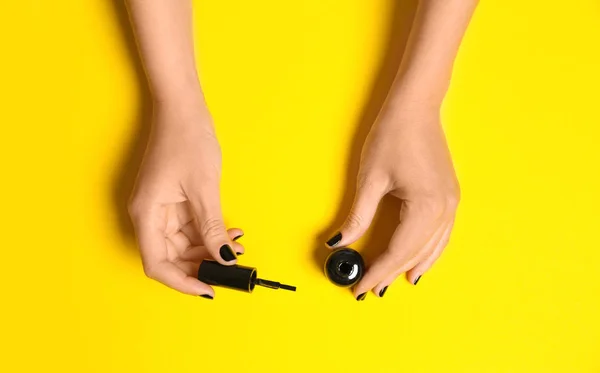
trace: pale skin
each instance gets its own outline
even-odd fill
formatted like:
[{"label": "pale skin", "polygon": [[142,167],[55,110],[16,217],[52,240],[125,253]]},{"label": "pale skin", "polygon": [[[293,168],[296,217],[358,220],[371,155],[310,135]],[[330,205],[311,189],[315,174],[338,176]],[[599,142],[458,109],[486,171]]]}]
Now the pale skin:
[{"label": "pale skin", "polygon": [[[197,74],[192,31],[192,5],[190,0],[128,0],[129,9],[154,101],[154,116],[150,138],[129,208],[138,239],[145,272],[149,277],[185,294],[214,297],[214,288],[195,279],[199,263],[207,257],[226,265],[235,264],[245,248],[236,241],[243,233],[241,229],[225,227],[220,205],[219,183],[221,168],[220,148]],[[387,99],[364,144],[354,204],[339,232],[342,238],[329,248],[348,246],[360,238],[368,229],[383,197],[389,194],[402,200],[401,218],[385,252],[370,265],[364,277],[353,289],[356,298],[362,300],[367,292],[372,291],[378,296],[383,296],[387,287],[404,274],[413,285],[437,260],[448,243],[460,196],[460,190],[440,120],[440,107],[449,85],[453,62],[477,1],[473,0],[420,0],[403,61]],[[222,255],[224,247],[229,247],[229,255]]]}]

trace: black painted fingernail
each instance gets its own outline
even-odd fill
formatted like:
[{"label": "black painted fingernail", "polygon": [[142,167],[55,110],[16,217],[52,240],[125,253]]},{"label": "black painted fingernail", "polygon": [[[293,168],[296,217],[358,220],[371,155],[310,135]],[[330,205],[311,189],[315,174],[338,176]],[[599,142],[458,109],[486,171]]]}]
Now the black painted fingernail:
[{"label": "black painted fingernail", "polygon": [[239,256],[244,254],[241,252],[236,252],[236,254]]},{"label": "black painted fingernail", "polygon": [[333,247],[337,245],[340,242],[342,238],[342,236],[341,232],[338,232],[338,233],[328,240],[326,243],[329,247]]},{"label": "black painted fingernail", "polygon": [[235,254],[229,245],[226,244],[221,247],[219,252],[222,259],[228,262],[228,261],[232,261],[236,259],[236,255]]},{"label": "black painted fingernail", "polygon": [[236,241],[242,237],[243,237],[243,234],[241,234],[239,235],[234,238],[233,237],[233,241]]},{"label": "black painted fingernail", "polygon": [[385,286],[384,288],[380,290],[379,295],[379,297],[383,297],[388,288],[388,286]]},{"label": "black painted fingernail", "polygon": [[206,299],[208,299],[213,300],[214,299],[213,296],[212,296],[208,294],[203,294],[199,296]]},{"label": "black painted fingernail", "polygon": [[419,281],[421,277],[421,275],[417,277],[414,282],[413,285],[417,285],[417,284]]},{"label": "black painted fingernail", "polygon": [[361,294],[356,298],[357,300],[358,301],[363,301],[366,297],[366,292]]}]

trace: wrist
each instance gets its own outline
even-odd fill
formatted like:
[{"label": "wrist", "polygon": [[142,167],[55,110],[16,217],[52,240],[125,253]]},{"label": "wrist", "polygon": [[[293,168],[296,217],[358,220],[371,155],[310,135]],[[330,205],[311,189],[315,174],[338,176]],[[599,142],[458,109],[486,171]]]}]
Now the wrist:
[{"label": "wrist", "polygon": [[391,90],[389,95],[378,117],[377,126],[387,128],[393,131],[393,127],[421,127],[440,125],[441,100],[421,92],[417,92],[406,89],[407,90]]},{"label": "wrist", "polygon": [[197,78],[191,77],[187,79],[172,80],[169,85],[162,85],[155,87],[151,90],[153,105],[157,110],[184,113],[208,113],[204,95],[199,82]]},{"label": "wrist", "polygon": [[451,69],[429,64],[421,64],[417,66],[409,61],[403,61],[396,78],[390,90],[388,99],[392,104],[399,105],[410,105],[433,110],[439,110],[449,87],[451,75]]},{"label": "wrist", "polygon": [[151,87],[151,92],[152,100],[155,105],[166,106],[177,106],[183,103],[202,103],[204,106],[204,96],[199,82],[195,79],[190,79],[176,83],[174,82],[168,86],[155,86]]},{"label": "wrist", "polygon": [[[440,98],[423,92],[419,92],[408,90],[395,90],[390,92],[382,111],[383,116],[390,116],[405,119],[411,119],[435,116],[439,116],[443,97]],[[408,121],[402,120],[401,123],[407,123]]]},{"label": "wrist", "polygon": [[429,112],[434,111],[439,111],[447,91],[448,85],[423,80],[418,82],[413,82],[400,80],[395,82],[388,96],[388,103],[392,106],[421,111],[425,110]]},{"label": "wrist", "polygon": [[174,127],[184,131],[187,128],[205,128],[213,130],[213,125],[212,118],[201,91],[182,90],[165,96],[153,95],[153,104],[155,120],[154,125],[158,128],[163,127]]}]

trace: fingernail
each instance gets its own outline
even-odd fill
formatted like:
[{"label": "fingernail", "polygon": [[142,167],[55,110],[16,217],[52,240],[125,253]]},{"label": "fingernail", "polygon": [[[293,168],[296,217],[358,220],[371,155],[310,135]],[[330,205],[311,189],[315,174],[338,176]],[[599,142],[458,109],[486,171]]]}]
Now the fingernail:
[{"label": "fingernail", "polygon": [[388,286],[385,286],[384,288],[380,290],[379,295],[379,297],[383,297],[388,288]]},{"label": "fingernail", "polygon": [[241,252],[236,252],[236,254],[239,256],[244,254]]},{"label": "fingernail", "polygon": [[338,233],[329,239],[326,243],[329,247],[333,247],[337,245],[341,240],[342,239],[342,235],[341,232],[338,232]]},{"label": "fingernail", "polygon": [[235,254],[229,245],[226,244],[221,247],[219,252],[222,259],[228,262],[236,259],[236,255]]},{"label": "fingernail", "polygon": [[414,282],[413,285],[417,285],[417,284],[419,281],[421,277],[421,275],[417,277]]},{"label": "fingernail", "polygon": [[237,241],[239,238],[243,237],[243,234],[241,234],[239,235],[234,238],[233,237],[233,241]]},{"label": "fingernail", "polygon": [[363,301],[366,297],[366,292],[361,294],[356,298],[357,300],[358,301]]},{"label": "fingernail", "polygon": [[212,296],[208,294],[203,294],[199,296],[206,299],[208,299],[213,300],[214,299],[213,296]]}]

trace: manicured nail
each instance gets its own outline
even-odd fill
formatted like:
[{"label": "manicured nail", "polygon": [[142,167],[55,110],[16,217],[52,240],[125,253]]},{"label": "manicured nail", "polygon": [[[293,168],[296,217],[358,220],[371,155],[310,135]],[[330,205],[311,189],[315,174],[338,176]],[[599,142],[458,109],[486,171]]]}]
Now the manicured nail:
[{"label": "manicured nail", "polygon": [[388,288],[388,286],[385,286],[384,288],[380,290],[379,295],[379,297],[383,297]]},{"label": "manicured nail", "polygon": [[414,282],[413,285],[417,285],[417,284],[419,281],[421,277],[421,275],[417,277]]},{"label": "manicured nail", "polygon": [[241,234],[239,235],[234,238],[233,237],[233,241],[236,241],[242,237],[243,237],[243,234]]},{"label": "manicured nail", "polygon": [[241,252],[236,252],[236,254],[239,256],[244,254]]},{"label": "manicured nail", "polygon": [[208,294],[203,294],[199,296],[206,299],[208,299],[213,300],[214,299],[213,296],[212,296]]},{"label": "manicured nail", "polygon": [[334,247],[341,241],[342,237],[342,236],[341,232],[338,232],[338,233],[328,240],[326,243],[329,247]]},{"label": "manicured nail", "polygon": [[366,297],[366,292],[361,294],[356,298],[357,300],[358,301],[363,301]]},{"label": "manicured nail", "polygon": [[236,255],[235,254],[229,245],[226,244],[221,247],[219,252],[222,259],[228,262],[236,259]]}]

